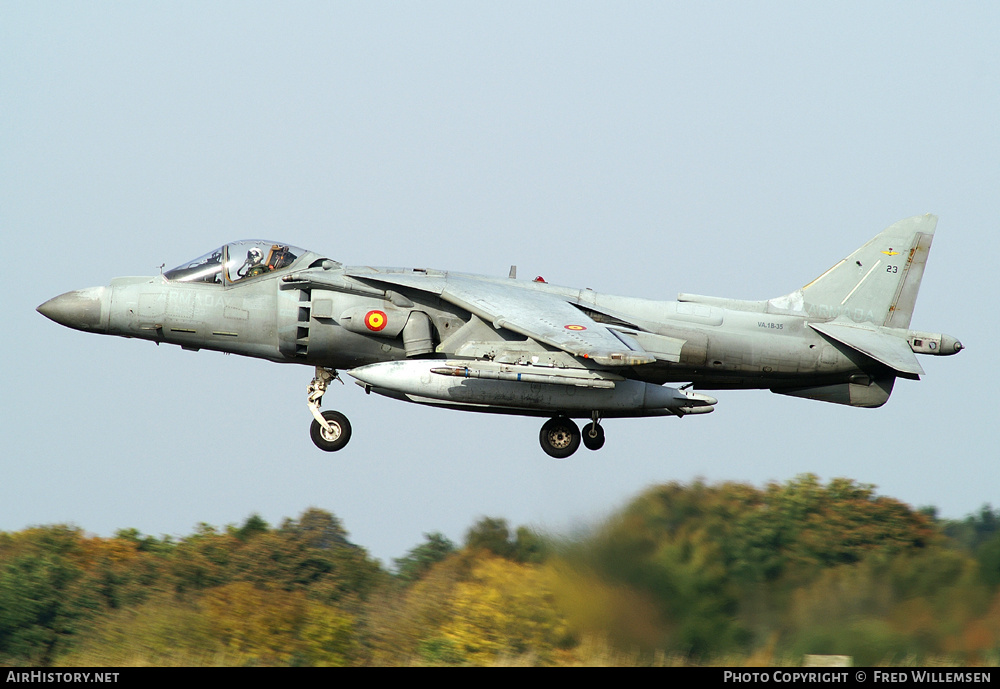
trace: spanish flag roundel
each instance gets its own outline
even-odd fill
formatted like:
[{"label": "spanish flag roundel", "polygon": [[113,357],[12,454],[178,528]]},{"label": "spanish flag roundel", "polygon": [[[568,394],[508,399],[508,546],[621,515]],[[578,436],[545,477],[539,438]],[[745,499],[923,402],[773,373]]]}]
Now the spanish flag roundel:
[{"label": "spanish flag roundel", "polygon": [[366,327],[370,330],[376,332],[380,331],[385,328],[387,321],[386,313],[380,310],[372,310],[365,315],[364,322]]}]

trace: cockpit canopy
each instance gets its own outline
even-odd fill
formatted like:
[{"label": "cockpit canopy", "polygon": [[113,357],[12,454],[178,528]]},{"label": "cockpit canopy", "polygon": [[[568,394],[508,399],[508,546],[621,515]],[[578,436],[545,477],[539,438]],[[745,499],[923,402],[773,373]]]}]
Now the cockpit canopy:
[{"label": "cockpit canopy", "polygon": [[293,264],[307,252],[297,247],[265,240],[244,240],[230,243],[189,262],[165,272],[164,277],[169,280],[179,282],[198,282],[220,284],[232,284],[243,280],[286,268]]}]

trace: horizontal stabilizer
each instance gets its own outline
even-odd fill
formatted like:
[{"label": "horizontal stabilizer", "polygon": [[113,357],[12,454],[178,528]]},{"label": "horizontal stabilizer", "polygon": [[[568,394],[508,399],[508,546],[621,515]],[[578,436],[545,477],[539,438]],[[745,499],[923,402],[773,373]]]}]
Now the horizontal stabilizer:
[{"label": "horizontal stabilizer", "polygon": [[906,339],[892,336],[877,329],[835,322],[821,323],[808,323],[815,330],[841,343],[850,347],[900,373],[912,376],[925,374],[914,355],[909,343]]}]

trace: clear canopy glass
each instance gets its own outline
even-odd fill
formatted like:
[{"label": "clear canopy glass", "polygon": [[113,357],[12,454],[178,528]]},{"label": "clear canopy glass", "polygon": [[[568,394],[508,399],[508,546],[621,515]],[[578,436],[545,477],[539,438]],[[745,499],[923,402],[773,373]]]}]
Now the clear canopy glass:
[{"label": "clear canopy glass", "polygon": [[199,282],[219,284],[230,284],[290,267],[306,252],[297,247],[265,240],[243,240],[228,244],[180,266],[165,272],[164,277],[169,280],[179,282]]}]

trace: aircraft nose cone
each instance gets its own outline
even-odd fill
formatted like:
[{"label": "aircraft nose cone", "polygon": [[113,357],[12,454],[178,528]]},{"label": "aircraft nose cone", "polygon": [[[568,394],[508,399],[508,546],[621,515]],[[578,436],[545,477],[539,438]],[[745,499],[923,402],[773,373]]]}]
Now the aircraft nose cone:
[{"label": "aircraft nose cone", "polygon": [[92,287],[65,293],[49,300],[37,307],[37,311],[53,321],[65,326],[83,331],[104,333],[108,332],[109,308],[109,287]]}]

